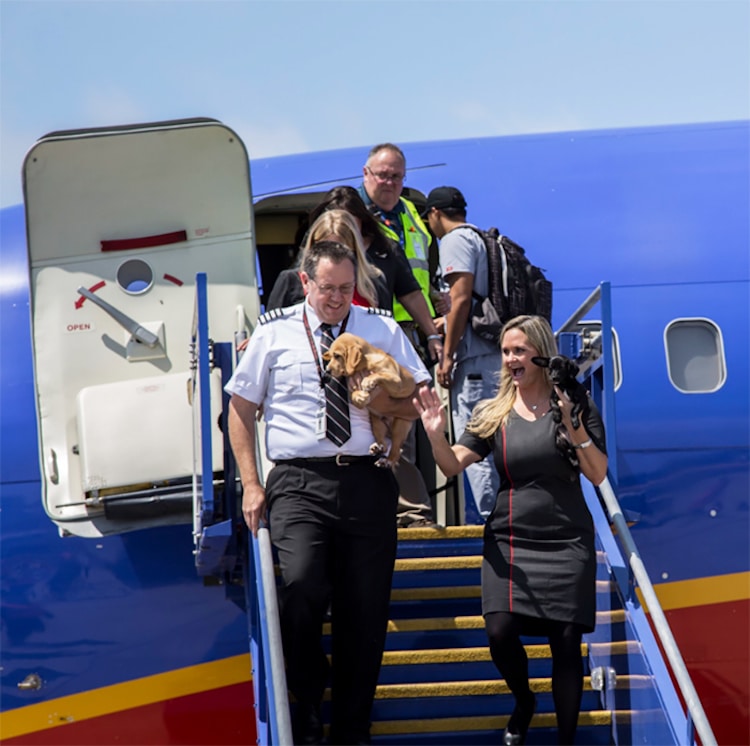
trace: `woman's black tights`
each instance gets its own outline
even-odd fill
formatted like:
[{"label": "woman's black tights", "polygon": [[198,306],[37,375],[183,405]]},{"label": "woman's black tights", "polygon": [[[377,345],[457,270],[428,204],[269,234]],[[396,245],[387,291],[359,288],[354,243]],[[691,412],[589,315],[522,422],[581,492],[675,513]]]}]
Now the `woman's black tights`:
[{"label": "woman's black tights", "polygon": [[[581,655],[582,630],[580,626],[572,623],[552,622],[547,629],[552,656],[552,689],[558,726],[558,744],[573,744],[576,730],[583,688],[583,663]],[[486,615],[485,620],[491,657],[501,675],[518,701],[528,700],[530,694],[527,656],[520,638],[520,618],[508,612],[494,612]]]}]

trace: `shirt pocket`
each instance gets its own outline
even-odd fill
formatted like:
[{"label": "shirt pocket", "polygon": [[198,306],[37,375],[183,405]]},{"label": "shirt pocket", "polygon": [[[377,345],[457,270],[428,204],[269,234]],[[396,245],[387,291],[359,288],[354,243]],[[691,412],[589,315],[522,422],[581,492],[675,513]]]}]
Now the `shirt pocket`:
[{"label": "shirt pocket", "polygon": [[285,394],[300,393],[302,385],[302,379],[303,363],[300,361],[289,361],[276,367],[271,378],[270,385],[271,390],[275,390],[280,393]]},{"label": "shirt pocket", "polygon": [[292,355],[287,353],[282,356],[273,368],[269,385],[269,391],[276,391],[281,394],[300,394],[302,390],[302,381],[311,375],[311,368],[315,367],[311,361],[302,359],[299,355]]}]

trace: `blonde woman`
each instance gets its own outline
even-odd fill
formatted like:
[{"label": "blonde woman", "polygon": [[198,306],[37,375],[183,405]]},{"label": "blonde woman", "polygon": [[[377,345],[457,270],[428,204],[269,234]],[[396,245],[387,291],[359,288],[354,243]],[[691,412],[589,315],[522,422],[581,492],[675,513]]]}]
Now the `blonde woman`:
[{"label": "blonde woman", "polygon": [[297,265],[294,269],[285,270],[280,274],[266,305],[267,310],[292,305],[299,302],[305,297],[299,277],[299,270],[304,260],[304,254],[312,244],[325,240],[338,242],[353,250],[357,256],[356,277],[356,287],[353,301],[355,305],[378,307],[378,291],[375,283],[382,283],[383,273],[366,259],[361,233],[356,221],[348,212],[340,209],[334,209],[322,213],[311,225],[299,254]]},{"label": "blonde woman", "polygon": [[[378,299],[377,306],[384,309],[392,310],[395,299],[405,308],[415,321],[424,335],[429,359],[433,361],[442,361],[442,337],[433,319],[420,287],[399,244],[386,236],[379,221],[369,212],[358,191],[349,185],[333,187],[310,213],[310,220],[313,225],[327,212],[345,211],[352,217],[358,228],[366,258],[370,264],[378,268],[383,275],[372,278],[376,286]],[[282,270],[265,304],[267,310],[289,306],[301,301],[304,297],[297,269]],[[425,517],[421,512],[414,517]]]},{"label": "blonde woman", "polygon": [[593,521],[585,503],[579,479],[580,472],[597,485],[603,480],[607,469],[604,429],[599,413],[590,398],[576,430],[571,421],[572,402],[551,381],[547,370],[531,361],[536,356],[551,357],[557,354],[554,336],[547,320],[537,316],[519,316],[506,323],[500,335],[502,362],[497,396],[479,403],[458,442],[452,447],[444,437],[445,416],[435,391],[423,388],[414,400],[429,438],[437,464],[446,476],[454,476],[492,452],[501,481],[493,510],[485,525],[482,572],[482,607],[492,660],[515,696],[516,705],[505,732],[503,744],[523,744],[537,703],[529,685],[528,663],[521,635],[548,637],[553,659],[552,685],[560,744],[574,743],[583,684],[583,666],[580,649],[582,634],[594,629],[596,560]]}]

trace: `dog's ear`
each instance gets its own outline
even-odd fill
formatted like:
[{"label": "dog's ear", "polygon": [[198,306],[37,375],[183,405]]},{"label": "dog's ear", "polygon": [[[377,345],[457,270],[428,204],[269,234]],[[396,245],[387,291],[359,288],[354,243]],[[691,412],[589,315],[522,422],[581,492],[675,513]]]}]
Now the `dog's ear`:
[{"label": "dog's ear", "polygon": [[571,377],[575,377],[578,375],[579,371],[579,367],[574,361],[570,360],[568,361],[569,367],[569,369]]},{"label": "dog's ear", "polygon": [[540,367],[545,368],[549,368],[550,358],[546,357],[536,356],[531,358],[531,362]]},{"label": "dog's ear", "polygon": [[357,372],[359,366],[362,360],[362,350],[360,346],[356,344],[350,344],[346,352],[345,361],[345,366],[346,374],[350,376]]},{"label": "dog's ear", "polygon": [[332,354],[330,350],[330,349],[325,352],[324,352],[322,356],[323,360],[327,362],[331,360]]}]

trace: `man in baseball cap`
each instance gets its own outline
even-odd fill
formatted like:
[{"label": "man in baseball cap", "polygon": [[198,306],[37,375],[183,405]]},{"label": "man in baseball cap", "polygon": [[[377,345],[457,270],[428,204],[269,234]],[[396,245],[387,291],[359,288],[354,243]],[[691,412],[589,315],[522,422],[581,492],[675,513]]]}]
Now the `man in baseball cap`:
[{"label": "man in baseball cap", "polygon": [[[489,279],[487,253],[482,236],[466,221],[467,203],[461,191],[452,186],[441,186],[431,190],[421,216],[439,242],[439,256],[443,278],[450,288],[451,305],[444,318],[445,335],[442,360],[437,369],[437,381],[441,386],[450,390],[451,410],[456,435],[463,432],[474,408],[478,401],[494,397],[497,389],[496,376],[502,365],[501,355],[497,346],[474,333],[470,320],[475,296],[487,297],[489,290]],[[499,477],[490,457],[468,467],[466,471],[477,511],[482,519],[487,519],[493,507],[499,484]]]},{"label": "man in baseball cap", "polygon": [[441,210],[445,210],[456,209],[461,211],[465,211],[467,206],[466,200],[460,191],[456,187],[443,186],[432,189],[429,193],[424,211],[421,214],[422,219],[426,219],[433,208]]}]

